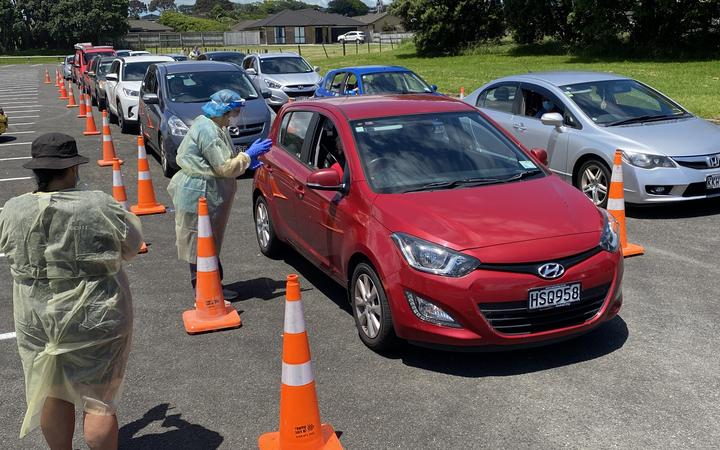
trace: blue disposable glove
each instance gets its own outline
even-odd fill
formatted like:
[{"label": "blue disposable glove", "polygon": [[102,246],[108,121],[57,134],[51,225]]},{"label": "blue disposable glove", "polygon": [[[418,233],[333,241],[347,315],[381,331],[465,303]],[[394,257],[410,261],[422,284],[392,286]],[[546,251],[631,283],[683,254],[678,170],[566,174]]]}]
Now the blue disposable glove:
[{"label": "blue disposable glove", "polygon": [[258,157],[266,153],[270,150],[272,143],[271,139],[266,139],[262,140],[258,139],[244,152],[253,160],[257,160]]},{"label": "blue disposable glove", "polygon": [[255,159],[251,159],[251,162],[249,168],[251,170],[255,170],[262,166],[264,164],[260,161]]}]

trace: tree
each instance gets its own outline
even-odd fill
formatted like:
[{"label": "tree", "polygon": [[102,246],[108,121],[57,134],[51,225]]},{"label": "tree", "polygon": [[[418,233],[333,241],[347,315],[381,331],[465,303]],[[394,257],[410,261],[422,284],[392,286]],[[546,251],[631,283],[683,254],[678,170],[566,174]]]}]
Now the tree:
[{"label": "tree", "polygon": [[287,9],[294,10],[306,9],[310,8],[311,9],[316,7],[316,5],[312,5],[305,3],[301,1],[293,0],[264,0],[259,6],[262,12],[267,15],[271,15]]},{"label": "tree", "polygon": [[483,42],[499,40],[505,33],[502,0],[395,0],[390,8],[391,13],[400,17],[406,29],[415,32],[415,40],[417,52],[422,55],[456,54],[468,46]]},{"label": "tree", "polygon": [[367,14],[370,8],[365,3],[360,0],[330,0],[328,4],[327,12],[348,16],[357,16]]},{"label": "tree", "polygon": [[148,9],[152,12],[158,11],[162,13],[166,11],[177,11],[177,7],[174,0],[151,0]]},{"label": "tree", "polygon": [[228,0],[197,0],[194,6],[193,10],[193,14],[199,16],[207,16],[209,13],[212,17],[216,17],[216,13],[210,13],[217,7],[223,11],[232,11],[234,8],[232,3]]},{"label": "tree", "polygon": [[139,19],[141,13],[148,13],[148,8],[146,4],[140,0],[129,0],[129,6],[128,17],[134,19]]}]

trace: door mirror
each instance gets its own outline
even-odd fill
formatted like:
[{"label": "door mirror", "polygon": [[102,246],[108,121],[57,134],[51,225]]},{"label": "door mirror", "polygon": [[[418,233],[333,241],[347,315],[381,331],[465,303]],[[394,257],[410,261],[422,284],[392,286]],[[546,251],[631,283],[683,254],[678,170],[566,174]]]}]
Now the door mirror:
[{"label": "door mirror", "polygon": [[117,74],[113,73],[108,73],[106,76],[106,80],[108,81],[112,81],[116,82],[118,81],[118,77]]},{"label": "door mirror", "polygon": [[159,104],[159,98],[157,94],[151,93],[147,93],[142,95],[142,101],[146,104]]},{"label": "door mirror", "polygon": [[314,71],[319,73],[320,72],[320,68],[319,66],[315,66],[313,67]]},{"label": "door mirror", "polygon": [[262,96],[264,99],[268,99],[272,97],[272,92],[268,90],[263,90],[262,92]]},{"label": "door mirror", "polygon": [[[544,165],[547,166],[548,162],[548,155],[545,149],[537,148],[533,148],[530,152],[532,155],[534,157],[540,162]],[[551,113],[554,114],[558,114],[556,113]]]},{"label": "door mirror", "polygon": [[564,120],[562,115],[558,113],[546,113],[541,116],[541,122],[546,125],[557,127],[562,127],[564,123]]},{"label": "door mirror", "polygon": [[248,76],[256,76],[257,74],[256,70],[253,68],[249,68],[245,70],[245,71]]},{"label": "door mirror", "polygon": [[434,85],[430,85],[430,88],[432,92],[437,92],[438,88],[438,86],[433,84]]},{"label": "door mirror", "polygon": [[309,175],[307,179],[307,187],[314,190],[335,191],[341,191],[345,188],[341,181],[340,176],[336,170],[328,168],[326,169],[319,169]]}]

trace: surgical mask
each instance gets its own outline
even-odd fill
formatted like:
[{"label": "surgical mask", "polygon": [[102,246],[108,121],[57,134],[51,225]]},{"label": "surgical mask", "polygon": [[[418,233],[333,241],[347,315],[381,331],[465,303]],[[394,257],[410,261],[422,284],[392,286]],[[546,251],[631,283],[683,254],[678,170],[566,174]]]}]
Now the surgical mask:
[{"label": "surgical mask", "polygon": [[542,106],[545,111],[550,111],[552,108],[553,110],[554,105],[552,102],[548,101],[543,101],[542,104]]}]

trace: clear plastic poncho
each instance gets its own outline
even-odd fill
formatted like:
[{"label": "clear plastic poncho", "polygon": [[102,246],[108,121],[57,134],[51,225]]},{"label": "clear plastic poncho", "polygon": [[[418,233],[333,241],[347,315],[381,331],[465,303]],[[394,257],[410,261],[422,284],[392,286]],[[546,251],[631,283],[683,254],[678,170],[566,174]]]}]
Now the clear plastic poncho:
[{"label": "clear plastic poncho", "polygon": [[129,283],[122,267],[122,261],[135,257],[143,241],[139,219],[105,193],[71,189],[56,192],[25,194],[9,200],[0,214],[0,250],[7,255],[13,279],[14,318],[19,352],[25,376],[27,409],[20,433],[21,438],[38,426],[45,398],[50,396],[70,402],[90,413],[105,415],[114,414],[130,349],[133,316]]},{"label": "clear plastic poncho", "polygon": [[178,253],[178,258],[192,264],[196,264],[197,246],[197,205],[200,198],[205,196],[208,205],[213,233],[218,254],[221,249],[226,225],[228,221],[237,187],[236,177],[244,173],[250,163],[250,157],[244,153],[234,154],[232,141],[227,131],[205,116],[198,116],[178,148],[176,160],[181,170],[173,176],[168,188],[175,207],[176,233],[176,242]]}]

